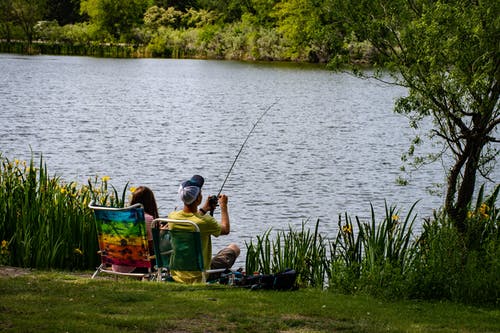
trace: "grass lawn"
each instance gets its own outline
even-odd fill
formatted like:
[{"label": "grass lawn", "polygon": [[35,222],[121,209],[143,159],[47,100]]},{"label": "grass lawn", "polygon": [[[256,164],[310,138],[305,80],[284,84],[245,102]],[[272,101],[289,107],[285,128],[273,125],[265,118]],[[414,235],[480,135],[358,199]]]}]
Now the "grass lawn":
[{"label": "grass lawn", "polygon": [[446,302],[400,301],[385,301],[362,295],[348,296],[312,289],[305,289],[289,292],[257,291],[214,285],[203,285],[189,286],[172,283],[140,282],[126,278],[107,278],[90,279],[91,272],[78,273],[34,271],[14,276],[0,274],[0,332],[228,332],[500,332],[500,309],[475,307]]}]

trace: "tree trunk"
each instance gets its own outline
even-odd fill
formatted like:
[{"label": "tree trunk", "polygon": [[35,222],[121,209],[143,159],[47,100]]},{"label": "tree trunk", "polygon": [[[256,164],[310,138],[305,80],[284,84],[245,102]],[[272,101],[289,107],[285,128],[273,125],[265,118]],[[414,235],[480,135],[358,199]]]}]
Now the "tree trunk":
[{"label": "tree trunk", "polygon": [[[457,161],[452,169],[448,178],[448,186],[445,204],[445,209],[460,233],[464,233],[468,230],[465,222],[468,209],[473,197],[476,180],[476,175],[479,165],[479,160],[484,143],[474,137],[468,139],[463,153]],[[464,169],[461,182],[459,182],[459,177],[462,169]]]}]

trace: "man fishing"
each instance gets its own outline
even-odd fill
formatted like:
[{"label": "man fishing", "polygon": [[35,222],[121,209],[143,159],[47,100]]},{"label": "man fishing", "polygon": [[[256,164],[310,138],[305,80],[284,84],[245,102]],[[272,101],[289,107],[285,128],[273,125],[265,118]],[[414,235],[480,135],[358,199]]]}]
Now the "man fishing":
[{"label": "man fishing", "polygon": [[[197,224],[200,230],[202,247],[203,259],[205,269],[212,269],[231,268],[240,253],[240,249],[236,244],[232,243],[225,248],[218,252],[216,256],[212,259],[212,253],[211,236],[226,235],[230,233],[230,222],[227,204],[229,198],[223,194],[218,195],[217,201],[207,199],[202,207],[198,208],[201,204],[203,199],[202,192],[202,187],[204,183],[204,177],[195,174],[192,178],[181,183],[178,191],[180,198],[183,202],[184,206],[182,210],[174,211],[169,214],[168,218],[179,220],[189,220]],[[202,276],[201,272],[182,271],[172,271],[172,276],[175,281],[186,283],[202,282]],[[206,214],[213,211],[218,202],[221,212],[221,221],[220,223],[210,214]],[[211,274],[207,280],[217,279],[217,275]]]}]

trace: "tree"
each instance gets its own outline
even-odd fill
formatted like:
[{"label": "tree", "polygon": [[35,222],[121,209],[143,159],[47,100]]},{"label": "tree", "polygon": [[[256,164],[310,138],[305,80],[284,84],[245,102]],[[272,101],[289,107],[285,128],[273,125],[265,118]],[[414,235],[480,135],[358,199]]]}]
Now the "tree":
[{"label": "tree", "polygon": [[463,0],[404,0],[384,1],[363,0],[359,1],[329,0],[338,17],[360,40],[367,39],[377,51],[376,67],[390,70],[396,83],[408,88],[408,95],[397,100],[396,111],[408,115],[413,126],[418,126],[424,118],[430,117],[434,125],[430,134],[431,139],[443,145],[443,153],[449,153],[453,158],[448,170],[444,209],[459,231],[465,232],[467,228],[465,221],[468,207],[473,199],[477,175],[487,177],[499,153],[498,125],[500,121],[499,101],[500,87],[500,49],[499,45],[500,17],[500,2],[496,0],[467,1]]},{"label": "tree", "polygon": [[20,25],[25,35],[28,42],[28,52],[31,52],[31,46],[33,39],[35,35],[35,27],[36,23],[42,19],[44,14],[46,10],[46,4],[44,0],[12,0],[10,5],[11,15],[15,22]]},{"label": "tree", "polygon": [[332,19],[329,7],[325,6],[324,0],[289,0],[280,2],[276,5],[273,14],[277,19],[277,29],[289,42],[293,53],[292,58],[304,59],[304,57],[314,62],[324,62],[328,60],[333,52],[341,46],[342,39],[337,32],[337,27],[332,24]]},{"label": "tree", "polygon": [[0,0],[0,38],[5,38],[9,43],[12,37],[12,28],[14,19],[12,7],[12,0]]},{"label": "tree", "polygon": [[150,0],[81,0],[81,13],[88,15],[92,24],[96,25],[99,30],[117,40],[126,40],[132,29],[142,24],[143,16],[147,9],[153,2]]}]

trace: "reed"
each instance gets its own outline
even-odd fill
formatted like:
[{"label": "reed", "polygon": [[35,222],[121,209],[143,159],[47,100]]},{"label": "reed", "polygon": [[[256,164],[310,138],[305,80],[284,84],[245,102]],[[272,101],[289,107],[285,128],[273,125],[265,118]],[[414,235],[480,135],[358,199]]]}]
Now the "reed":
[{"label": "reed", "polygon": [[361,265],[363,258],[363,250],[362,246],[364,229],[360,227],[361,224],[359,219],[356,215],[356,228],[352,222],[352,218],[346,212],[344,215],[344,223],[341,214],[339,214],[338,225],[338,232],[335,240],[329,242],[329,248],[330,258],[328,268],[326,272],[329,286],[340,290],[344,292],[351,292],[357,288],[361,272]]},{"label": "reed", "polygon": [[382,222],[377,225],[374,210],[371,204],[371,224],[364,223],[360,226],[363,228],[363,248],[365,252],[365,258],[364,262],[366,270],[370,271],[378,269],[386,263],[399,268],[403,271],[406,263],[410,261],[413,252],[409,242],[412,240],[412,229],[416,216],[411,214],[417,202],[411,206],[411,207],[405,219],[401,222],[399,212],[395,206],[388,206],[385,203],[385,216]]},{"label": "reed", "polygon": [[286,230],[281,230],[277,232],[274,239],[270,238],[272,229],[267,230],[262,236],[257,236],[256,244],[252,240],[245,245],[247,249],[246,266],[247,272],[258,272],[264,274],[268,274],[283,271],[288,268],[293,268],[297,273],[299,285],[308,286],[323,287],[325,281],[325,277],[327,264],[327,241],[318,233],[319,220],[318,218],[313,233],[307,226],[307,221],[303,222],[300,230],[296,230],[291,226]]},{"label": "reed", "polygon": [[123,205],[125,198],[125,189],[119,198],[117,191],[111,186],[108,192],[109,177],[95,178],[87,187],[73,182],[67,183],[57,176],[50,176],[41,156],[36,167],[33,157],[29,162],[16,160],[12,161],[0,154],[0,238],[2,245],[0,262],[14,266],[38,268],[87,269],[95,267],[99,260],[97,254],[98,246],[94,218],[91,210],[87,207],[91,200],[107,205]]},{"label": "reed", "polygon": [[385,216],[381,221],[377,221],[372,205],[371,208],[371,221],[363,224],[356,215],[356,226],[348,214],[339,215],[339,229],[336,237],[329,241],[322,237],[318,231],[319,219],[316,223],[313,231],[307,228],[307,223],[303,223],[300,230],[295,230],[291,227],[286,231],[278,231],[272,240],[270,229],[262,235],[256,237],[256,242],[247,243],[247,271],[258,271],[265,274],[291,268],[295,269],[298,274],[299,282],[303,285],[323,288],[327,286],[331,288],[339,289],[344,292],[353,292],[364,284],[374,288],[381,288],[391,282],[393,278],[402,276],[411,264],[415,252],[412,240],[412,227],[416,217],[413,212],[416,202],[410,209],[405,219],[401,220],[398,211],[395,206],[385,206]]}]

